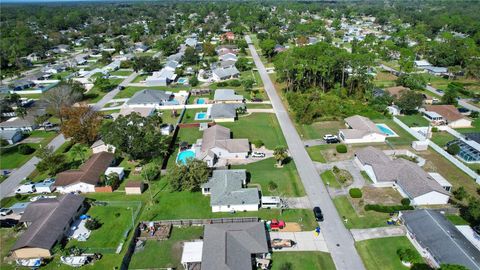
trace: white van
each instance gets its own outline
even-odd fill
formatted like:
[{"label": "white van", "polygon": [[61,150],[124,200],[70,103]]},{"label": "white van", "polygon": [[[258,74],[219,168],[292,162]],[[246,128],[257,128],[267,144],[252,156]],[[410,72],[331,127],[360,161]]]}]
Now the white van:
[{"label": "white van", "polygon": [[36,192],[35,185],[33,184],[25,184],[20,186],[19,186],[15,192],[17,194],[29,194],[34,193]]},{"label": "white van", "polygon": [[280,197],[276,196],[262,196],[261,199],[261,206],[262,208],[273,209],[280,208],[282,205]]}]

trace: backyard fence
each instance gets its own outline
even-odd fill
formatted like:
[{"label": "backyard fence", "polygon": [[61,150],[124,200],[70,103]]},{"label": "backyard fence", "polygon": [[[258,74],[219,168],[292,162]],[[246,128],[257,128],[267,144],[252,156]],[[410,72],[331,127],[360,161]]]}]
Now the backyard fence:
[{"label": "backyard fence", "polygon": [[134,231],[133,237],[131,239],[127,248],[127,250],[124,257],[123,257],[121,266],[120,267],[121,270],[127,270],[132,257],[135,250],[136,239],[140,234],[140,230],[138,226],[137,226]]},{"label": "backyard fence", "polygon": [[187,219],[171,220],[149,221],[145,221],[142,223],[146,223],[153,222],[160,225],[184,226],[204,225],[211,224],[237,223],[254,222],[258,222],[260,218],[256,217],[238,217],[236,218],[224,218],[202,219]]}]

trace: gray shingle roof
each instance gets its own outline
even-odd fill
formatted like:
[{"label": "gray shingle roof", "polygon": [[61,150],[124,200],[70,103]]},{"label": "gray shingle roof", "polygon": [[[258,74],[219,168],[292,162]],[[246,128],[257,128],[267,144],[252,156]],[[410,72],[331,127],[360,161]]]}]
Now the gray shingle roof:
[{"label": "gray shingle roof", "polygon": [[340,130],[344,135],[345,138],[350,139],[354,139],[361,138],[366,135],[374,133],[382,134],[376,125],[369,119],[362,116],[356,115],[351,117],[345,118],[346,124],[352,129],[342,129]]},{"label": "gray shingle roof", "polygon": [[215,119],[218,118],[235,118],[237,115],[236,111],[239,106],[239,105],[242,106],[242,104],[213,104],[210,110],[210,114],[211,118]]},{"label": "gray shingle roof", "polygon": [[23,118],[19,117],[12,118],[8,120],[1,123],[0,124],[0,128],[19,128],[35,126],[34,116],[32,115],[28,115]]},{"label": "gray shingle roof", "polygon": [[239,74],[239,73],[238,69],[234,66],[226,68],[218,68],[213,70],[212,72],[222,79],[224,78],[228,78]]},{"label": "gray shingle roof", "polygon": [[12,248],[12,250],[15,250],[26,247],[34,247],[47,249],[51,249],[54,245],[57,239],[64,233],[64,229],[68,226],[72,218],[76,215],[77,211],[83,204],[84,198],[80,196],[71,194],[65,194],[58,198],[52,199],[41,199],[35,202],[29,204],[20,220],[22,222],[33,222],[24,233],[20,237]]},{"label": "gray shingle roof", "polygon": [[7,140],[13,140],[13,139],[17,134],[17,133],[21,132],[20,129],[16,129],[18,130],[0,130],[0,138]]},{"label": "gray shingle roof", "polygon": [[260,254],[268,252],[267,239],[264,224],[260,222],[248,222],[244,223],[210,224],[205,226],[204,235],[204,241],[201,270],[247,270],[252,269],[252,254]]},{"label": "gray shingle roof", "polygon": [[128,105],[143,104],[161,104],[166,101],[167,101],[171,98],[171,94],[164,92],[166,91],[156,90],[151,90],[145,89],[135,93],[133,97],[128,100],[127,103]]},{"label": "gray shingle roof", "polygon": [[438,263],[445,264],[457,264],[462,265],[470,269],[480,269],[480,251],[449,221],[438,211],[422,209],[413,211],[402,212],[402,218],[408,230],[423,247],[428,249]]},{"label": "gray shingle roof", "polygon": [[213,148],[218,147],[226,150],[232,153],[249,152],[250,150],[248,139],[231,139],[230,136],[231,131],[227,128],[219,125],[215,125],[205,130],[203,134],[202,140],[201,151],[206,152]]},{"label": "gray shingle roof", "polygon": [[214,100],[217,101],[243,101],[244,97],[241,95],[237,95],[233,89],[217,89],[214,94]]}]

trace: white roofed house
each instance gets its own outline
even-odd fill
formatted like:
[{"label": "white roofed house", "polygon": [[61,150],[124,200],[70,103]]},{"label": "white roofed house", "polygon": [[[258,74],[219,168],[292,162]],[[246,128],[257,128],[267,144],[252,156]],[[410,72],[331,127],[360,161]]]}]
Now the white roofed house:
[{"label": "white roofed house", "polygon": [[226,68],[220,67],[218,67],[212,70],[212,74],[213,80],[218,82],[219,81],[231,79],[239,77],[240,73],[236,67],[235,66],[231,66],[229,67],[224,67]]},{"label": "white roofed house", "polygon": [[157,72],[153,72],[153,74],[145,79],[145,83],[149,86],[166,86],[175,80],[177,76],[174,69],[173,70],[170,68],[166,67]]},{"label": "white roofed house", "polygon": [[344,142],[348,144],[361,143],[384,142],[387,136],[386,134],[382,133],[378,127],[369,119],[362,116],[356,115],[351,117],[345,118],[345,122],[348,129],[339,129],[339,136]]},{"label": "white roofed house", "polygon": [[91,147],[93,155],[94,154],[102,152],[106,152],[115,153],[116,148],[113,145],[107,144],[102,140],[100,139],[93,143]]}]

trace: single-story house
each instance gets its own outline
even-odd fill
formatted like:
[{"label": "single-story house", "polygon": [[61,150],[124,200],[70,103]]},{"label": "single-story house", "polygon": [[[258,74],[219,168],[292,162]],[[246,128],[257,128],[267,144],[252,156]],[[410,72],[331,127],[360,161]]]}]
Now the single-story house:
[{"label": "single-story house", "polygon": [[126,195],[137,195],[142,194],[145,188],[144,182],[142,181],[128,181],[125,185],[125,191]]},{"label": "single-story house", "polygon": [[213,104],[212,106],[207,109],[207,115],[209,115],[209,118],[216,122],[234,122],[237,117],[237,109],[244,106],[244,104]]},{"label": "single-story house", "polygon": [[131,114],[132,113],[136,113],[143,117],[148,117],[154,114],[155,110],[153,107],[122,107],[118,115],[126,116]]},{"label": "single-story house", "polygon": [[407,236],[423,257],[426,258],[427,262],[433,264],[436,268],[443,264],[448,264],[461,265],[469,269],[480,269],[480,251],[458,230],[456,226],[446,219],[444,215],[437,211],[428,209],[420,209],[412,211],[401,211],[400,218],[403,222],[407,230]]},{"label": "single-story house", "polygon": [[184,242],[183,244],[183,248],[181,260],[182,265],[184,269],[195,270],[199,270],[201,269],[201,265],[203,250],[203,243],[202,239],[197,241],[191,242]]},{"label": "single-story house", "polygon": [[[455,106],[451,105],[425,105],[426,112],[424,113],[430,121],[431,120],[428,116],[427,112],[434,112],[441,116],[447,125],[452,128],[462,128],[471,127],[472,121],[468,118],[461,114]],[[438,117],[437,119],[433,119],[438,122]]]},{"label": "single-story house", "polygon": [[38,128],[38,124],[36,122],[35,124],[34,116],[32,115],[28,115],[23,118],[19,117],[14,117],[0,123],[0,130],[14,130],[14,131],[19,129],[22,131],[28,131],[26,132],[32,131]]},{"label": "single-story house", "polygon": [[229,159],[243,159],[247,158],[250,151],[250,145],[248,139],[232,139],[230,129],[219,125],[215,125],[204,130],[202,139],[197,140],[195,149],[196,159],[205,161],[209,167],[220,166],[225,165]]},{"label": "single-story house", "polygon": [[427,66],[428,67],[424,67],[424,71],[425,70],[430,74],[437,76],[440,76],[448,74],[448,69],[445,67]]},{"label": "single-story house", "polygon": [[206,270],[248,270],[257,269],[257,259],[265,259],[269,252],[264,222],[242,222],[238,223],[210,224],[205,225],[203,241],[203,252],[202,256],[201,269]]},{"label": "single-story house", "polygon": [[344,142],[348,144],[361,143],[384,142],[387,136],[387,135],[382,133],[380,129],[369,119],[362,116],[356,115],[344,119],[348,129],[339,129],[339,136]]},{"label": "single-story house", "polygon": [[35,202],[29,204],[20,220],[27,226],[27,229],[19,238],[11,249],[13,257],[18,259],[39,258],[52,257],[51,251],[54,246],[61,241],[65,234],[69,229],[74,220],[85,210],[84,205],[84,198],[80,196],[71,194],[66,194],[54,199],[41,199]]},{"label": "single-story house", "polygon": [[115,153],[116,148],[113,145],[107,144],[102,140],[100,139],[93,143],[91,147],[93,154],[96,154],[102,152],[106,152]]},{"label": "single-story house", "polygon": [[122,167],[108,167],[105,171],[104,175],[108,176],[113,173],[118,175],[120,180],[122,180],[123,179],[125,175],[124,168]]},{"label": "single-story house", "polygon": [[384,152],[376,148],[370,146],[359,150],[355,154],[355,162],[361,169],[367,173],[374,183],[375,187],[394,187],[403,197],[411,199],[411,205],[440,205],[447,204],[450,196],[449,190],[451,185],[442,186],[443,182],[440,178],[431,176],[415,163],[402,158],[392,159],[387,156]]},{"label": "single-story house", "polygon": [[424,68],[432,65],[426,60],[417,60],[415,61],[414,62],[415,66],[418,68]]},{"label": "single-story house", "polygon": [[153,72],[151,76],[149,76],[145,79],[145,83],[149,86],[166,86],[175,80],[177,76],[177,74],[175,74],[175,70],[168,67],[166,67],[157,72]]},{"label": "single-story house", "polygon": [[232,67],[221,68],[223,67],[217,68],[212,70],[212,76],[213,80],[218,82],[219,81],[226,80],[239,77],[240,73],[236,67],[234,66],[230,66]]},{"label": "single-story house", "polygon": [[203,196],[204,195],[211,195],[210,204],[212,208],[212,212],[229,212],[258,211],[260,201],[259,190],[256,188],[245,188],[247,179],[246,170],[214,170],[209,181],[201,186]]},{"label": "single-story house", "polygon": [[233,89],[216,89],[214,95],[214,103],[240,103],[244,101],[244,97],[241,95],[237,95]]},{"label": "single-story house", "polygon": [[23,136],[23,134],[20,129],[15,129],[17,130],[0,130],[0,138],[6,141],[10,144],[14,144],[22,140]]},{"label": "single-story house", "polygon": [[178,102],[175,103],[174,95],[173,93],[160,90],[153,90],[145,89],[135,93],[126,103],[127,106],[132,107],[149,107],[154,108],[159,107],[166,104],[178,105]]},{"label": "single-story house", "polygon": [[237,53],[239,50],[237,46],[237,45],[232,44],[232,45],[227,44],[225,45],[221,45],[216,47],[215,50],[218,55],[222,55],[228,53]]},{"label": "single-story house", "polygon": [[79,169],[74,170],[70,170],[57,174],[56,180],[54,185],[60,193],[80,192],[84,193],[91,192],[95,192],[95,187],[99,184],[101,175],[104,174],[107,169],[114,162],[114,154],[107,152],[101,152],[92,155]]},{"label": "single-story house", "polygon": [[395,87],[391,87],[385,88],[385,91],[391,96],[396,99],[400,98],[401,96],[402,95],[409,91],[410,91],[410,89],[406,87],[400,86],[393,86]]},{"label": "single-story house", "polygon": [[237,61],[237,59],[238,59],[236,54],[232,53],[228,53],[224,54],[220,56],[219,55],[219,60],[222,61],[229,61],[229,60],[233,61]]}]

